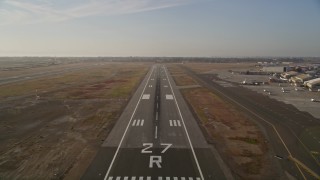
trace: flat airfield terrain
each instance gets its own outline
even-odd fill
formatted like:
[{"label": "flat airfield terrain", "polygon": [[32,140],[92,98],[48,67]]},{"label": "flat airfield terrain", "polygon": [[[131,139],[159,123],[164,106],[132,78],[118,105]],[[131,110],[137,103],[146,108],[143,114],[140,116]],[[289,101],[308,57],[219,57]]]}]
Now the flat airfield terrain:
[{"label": "flat airfield terrain", "polygon": [[[161,64],[94,61],[49,61],[2,62],[0,73],[0,179],[109,179],[182,179],[289,179],[315,179],[309,172],[287,157],[292,157],[304,164],[315,173],[319,174],[319,157],[317,153],[320,148],[319,120],[316,111],[318,104],[300,99],[298,105],[292,103],[297,97],[309,99],[314,96],[313,92],[292,92],[285,94],[275,93],[271,96],[264,93],[263,89],[268,88],[276,92],[277,86],[273,84],[256,87],[239,85],[239,80],[246,78],[261,79],[269,77],[245,77],[230,72],[253,68],[255,63],[211,63]],[[307,104],[308,108],[301,109],[301,105]],[[310,112],[301,112],[302,109]]]},{"label": "flat airfield terrain", "polygon": [[149,69],[151,64],[147,63],[122,63],[79,61],[64,61],[60,62],[44,61],[15,61],[11,62],[5,62],[0,71],[0,179],[79,179],[94,157],[102,142],[106,138],[131,96]]}]

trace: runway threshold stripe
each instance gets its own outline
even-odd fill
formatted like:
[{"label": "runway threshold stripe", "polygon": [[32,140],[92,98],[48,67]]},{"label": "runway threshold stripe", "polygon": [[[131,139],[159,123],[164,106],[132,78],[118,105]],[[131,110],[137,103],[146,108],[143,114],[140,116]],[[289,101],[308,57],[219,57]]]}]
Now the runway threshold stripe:
[{"label": "runway threshold stripe", "polygon": [[144,123],[144,119],[142,119],[141,121],[141,125],[142,127]]},{"label": "runway threshold stripe", "polygon": [[134,120],[132,126],[135,126],[136,124],[136,120]]},{"label": "runway threshold stripe", "polygon": [[173,120],[174,127],[175,126],[177,126],[176,120]]},{"label": "runway threshold stripe", "polygon": [[181,127],[181,125],[180,120],[177,120],[178,126]]},{"label": "runway threshold stripe", "polygon": [[[201,180],[201,178],[199,177],[186,177],[188,178],[184,177],[168,177],[168,176],[163,178],[162,176],[158,176],[157,180],[180,180],[178,179],[183,180]],[[152,177],[151,176],[147,176],[146,178],[143,176],[138,176],[140,177],[134,176],[133,176],[130,178],[129,176],[125,176],[124,175],[123,180],[145,180],[143,179],[148,180],[152,180]],[[122,178],[121,176],[117,176],[115,180],[121,180]],[[107,180],[111,180],[115,179],[111,176],[107,178],[109,179]]]},{"label": "runway threshold stripe", "polygon": [[138,119],[137,124],[138,127],[140,124],[140,119]]},{"label": "runway threshold stripe", "polygon": [[172,120],[169,120],[170,126],[172,126]]}]

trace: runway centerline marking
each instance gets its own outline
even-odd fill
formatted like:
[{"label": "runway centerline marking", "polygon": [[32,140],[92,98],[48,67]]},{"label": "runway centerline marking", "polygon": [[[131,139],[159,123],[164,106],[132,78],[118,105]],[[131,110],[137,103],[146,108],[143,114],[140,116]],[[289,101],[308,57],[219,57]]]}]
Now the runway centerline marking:
[{"label": "runway centerline marking", "polygon": [[107,178],[110,172],[116,158],[125,136],[128,130],[132,120],[135,114],[139,104],[140,104],[140,102],[145,91],[151,76],[155,68],[154,66],[152,69],[152,71],[149,76],[146,82],[145,81],[145,85],[140,96],[130,119],[128,123],[124,133],[120,141],[116,151],[114,155],[107,171],[105,175],[104,180],[107,180]]},{"label": "runway centerline marking", "polygon": [[156,140],[158,135],[157,134],[157,125],[155,128],[155,138]]}]

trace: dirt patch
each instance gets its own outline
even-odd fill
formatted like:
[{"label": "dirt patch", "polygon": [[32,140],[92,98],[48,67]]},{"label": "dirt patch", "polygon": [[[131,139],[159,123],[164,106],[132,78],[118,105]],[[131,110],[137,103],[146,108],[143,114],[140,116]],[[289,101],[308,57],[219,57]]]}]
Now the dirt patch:
[{"label": "dirt patch", "polygon": [[[0,91],[3,90],[2,98],[7,100],[0,102],[0,179],[79,179],[85,171],[98,150],[101,143],[105,140],[129,99],[131,95],[139,84],[149,68],[149,64],[141,65],[127,63],[110,63],[103,66],[98,66],[85,72],[76,72],[69,74],[63,74],[58,77],[46,77],[49,79],[41,79],[13,84],[0,87]],[[34,97],[36,88],[37,90],[38,99]],[[11,101],[9,97],[14,97]],[[14,90],[13,94],[10,89]]]}]

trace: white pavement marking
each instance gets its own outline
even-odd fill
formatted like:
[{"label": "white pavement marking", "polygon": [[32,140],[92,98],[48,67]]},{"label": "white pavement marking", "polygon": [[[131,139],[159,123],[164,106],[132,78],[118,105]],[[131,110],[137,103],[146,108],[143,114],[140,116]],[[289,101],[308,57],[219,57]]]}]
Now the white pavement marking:
[{"label": "white pavement marking", "polygon": [[140,124],[140,120],[139,118],[136,125],[139,126]]},{"label": "white pavement marking", "polygon": [[[184,120],[181,113],[179,106],[176,99],[174,98],[179,114],[184,128],[187,136],[187,138],[189,142],[193,156],[194,156],[194,159],[196,163],[197,167],[198,168],[201,179],[204,180],[204,176],[203,175],[198,161],[193,147],[192,144],[191,140],[190,139],[189,134],[187,130],[186,126],[184,122]],[[165,73],[167,77],[168,81],[173,97],[175,97],[174,91],[173,91],[171,83],[167,73],[167,70],[164,68]]]},{"label": "white pavement marking", "polygon": [[[144,92],[148,84],[148,80],[149,81],[152,74],[154,70],[154,66],[152,70],[152,71],[149,76],[147,82],[146,82],[139,99],[138,100],[138,101],[135,108],[129,121],[126,128],[124,133],[122,137],[115,153],[115,155],[114,155],[107,172],[106,173],[105,178],[104,176],[104,180],[107,180],[107,178],[110,172],[117,155],[121,146],[125,136],[128,130],[131,123],[133,117],[137,109]],[[133,178],[132,180],[134,180]]]},{"label": "white pavement marking", "polygon": [[144,119],[142,119],[141,124],[142,127],[144,124]]},{"label": "white pavement marking", "polygon": [[[158,176],[157,180],[171,180],[169,179],[174,180],[201,180],[201,178],[199,177],[171,177],[167,176],[167,177]],[[130,180],[128,179],[135,180],[152,180],[152,177],[150,176],[145,177],[143,176],[137,176],[139,177],[135,176],[129,177],[130,176],[125,176],[124,175],[123,180]],[[115,180],[121,180],[122,176],[117,176]],[[111,176],[107,178],[109,179],[107,180],[111,180],[114,178]]]},{"label": "white pavement marking", "polygon": [[132,124],[132,126],[135,126],[136,124],[136,120],[134,120]]},{"label": "white pavement marking", "polygon": [[142,97],[142,99],[150,99],[150,94],[144,94]]},{"label": "white pavement marking", "polygon": [[155,139],[157,139],[157,125],[155,128]]},{"label": "white pavement marking", "polygon": [[181,125],[180,120],[177,120],[178,126],[181,127]]},{"label": "white pavement marking", "polygon": [[164,84],[164,88],[167,88],[169,86],[165,85]]},{"label": "white pavement marking", "polygon": [[166,98],[167,100],[171,100],[175,98],[172,97],[174,96],[170,94],[166,94]]},{"label": "white pavement marking", "polygon": [[181,123],[180,120],[169,120],[170,127],[171,126],[177,127],[177,126],[181,127]]}]

